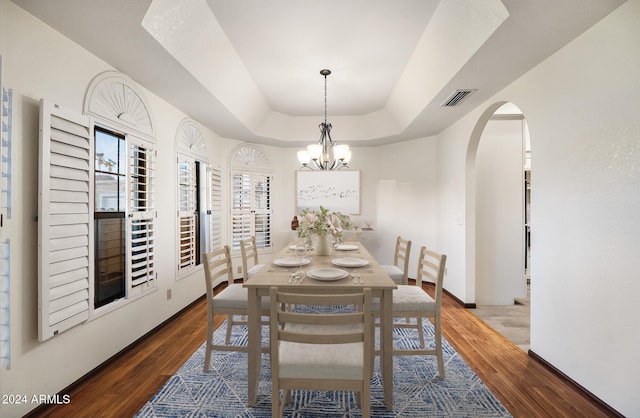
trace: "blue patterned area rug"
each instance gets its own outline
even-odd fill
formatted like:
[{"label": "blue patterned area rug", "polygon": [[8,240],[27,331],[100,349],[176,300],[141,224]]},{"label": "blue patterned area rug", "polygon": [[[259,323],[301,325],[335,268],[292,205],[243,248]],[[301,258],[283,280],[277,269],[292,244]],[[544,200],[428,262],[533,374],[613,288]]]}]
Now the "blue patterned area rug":
[{"label": "blue patterned area rug", "polygon": [[[380,417],[511,417],[509,413],[451,346],[443,339],[446,378],[442,379],[437,376],[437,365],[435,356],[394,356],[394,411],[386,411],[378,358],[376,360],[373,378],[371,382],[371,416]],[[210,372],[203,372],[205,346],[203,344],[192,356],[141,409],[136,417],[271,417],[271,396],[269,354],[263,354],[261,373],[257,403],[254,408],[247,405],[247,353],[213,351]],[[285,410],[285,416],[312,418],[341,417],[361,417],[361,411],[355,402],[355,394],[348,392],[292,391],[292,400]],[[413,347],[417,342],[416,330],[395,328],[394,333],[394,345],[401,347]],[[233,336],[235,344],[246,344],[246,328],[235,326]],[[432,339],[434,330],[429,320],[424,320],[425,342]],[[225,323],[214,332],[214,339],[219,343],[224,341]],[[268,328],[263,326],[263,345],[268,342]]]}]

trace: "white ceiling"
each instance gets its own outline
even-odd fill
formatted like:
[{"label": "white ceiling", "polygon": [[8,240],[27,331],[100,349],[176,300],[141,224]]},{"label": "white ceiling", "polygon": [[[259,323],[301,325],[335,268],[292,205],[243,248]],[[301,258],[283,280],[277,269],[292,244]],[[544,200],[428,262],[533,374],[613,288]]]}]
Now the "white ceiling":
[{"label": "white ceiling", "polygon": [[[206,126],[225,137],[284,146],[296,146],[318,139],[317,125],[322,121],[324,108],[324,79],[318,72],[325,67],[333,70],[328,79],[328,121],[332,123],[334,140],[352,145],[374,145],[433,135],[441,131],[576,37],[624,2],[620,0],[471,0],[135,0],[12,0],[21,7]],[[455,89],[478,89],[457,108],[439,106]]]}]

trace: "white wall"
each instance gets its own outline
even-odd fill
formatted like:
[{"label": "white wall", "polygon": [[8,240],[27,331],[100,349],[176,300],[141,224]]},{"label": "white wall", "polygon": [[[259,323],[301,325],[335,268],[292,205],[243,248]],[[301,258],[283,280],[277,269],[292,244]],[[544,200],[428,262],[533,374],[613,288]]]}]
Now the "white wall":
[{"label": "white wall", "polygon": [[[515,102],[523,112],[529,128],[535,171],[535,183],[532,200],[532,223],[531,349],[595,395],[626,416],[640,416],[640,400],[636,393],[640,383],[640,335],[637,331],[638,315],[634,300],[640,293],[640,281],[636,260],[640,250],[640,91],[640,0],[630,0],[599,23],[444,132],[438,137],[438,243],[458,264],[474,246],[465,240],[469,231],[457,223],[457,215],[469,205],[465,172],[467,149],[474,146],[489,115],[505,101]],[[454,270],[450,264],[447,288],[466,302],[474,302],[473,272],[466,264]]]},{"label": "white wall", "polygon": [[476,156],[475,172],[476,178],[476,304],[481,305],[510,305],[514,303],[514,298],[526,296],[524,284],[524,246],[523,143],[523,120],[513,120],[495,119],[488,122],[481,136]]},{"label": "white wall", "polygon": [[417,259],[421,246],[426,246],[437,251],[436,242],[437,193],[436,184],[436,138],[421,138],[380,147],[379,176],[377,180],[376,201],[377,213],[378,247],[373,249],[375,257],[383,264],[392,264],[396,239],[398,235],[413,242],[410,257],[409,277],[416,277]]},{"label": "white wall", "polygon": [[[54,395],[161,323],[204,293],[204,278],[201,272],[176,282],[175,231],[175,174],[174,139],[178,125],[186,116],[148,91],[143,91],[156,125],[158,152],[156,184],[160,187],[156,197],[159,224],[165,226],[157,231],[157,252],[158,290],[136,301],[67,331],[45,342],[38,342],[37,249],[37,196],[38,116],[40,98],[46,98],[68,109],[81,113],[86,89],[93,77],[111,67],[49,28],[7,0],[0,2],[0,53],[3,57],[3,83],[13,90],[12,195],[12,215],[0,232],[11,240],[11,300],[11,366],[9,370],[0,369],[0,393],[29,395]],[[11,417],[20,416],[39,405],[30,402],[20,405],[0,404],[0,416]],[[203,130],[210,155],[215,160],[225,141],[212,132]],[[172,300],[166,300],[166,291],[172,287]]]},{"label": "white wall", "polygon": [[[527,89],[527,101],[521,105],[529,123],[536,174],[532,211],[535,227],[532,231],[532,303],[531,340],[533,350],[626,416],[640,416],[640,404],[636,389],[640,386],[640,335],[637,331],[638,311],[635,306],[635,298],[640,292],[637,257],[640,252],[640,97],[640,1],[632,0],[531,73],[516,90]],[[551,92],[559,92],[554,100],[548,100]],[[544,84],[545,88],[533,88]]]}]

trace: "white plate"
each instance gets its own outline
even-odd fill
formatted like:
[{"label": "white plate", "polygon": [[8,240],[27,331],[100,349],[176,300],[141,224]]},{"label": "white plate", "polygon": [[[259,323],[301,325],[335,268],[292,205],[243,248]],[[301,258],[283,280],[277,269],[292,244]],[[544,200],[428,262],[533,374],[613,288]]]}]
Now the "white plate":
[{"label": "white plate", "polygon": [[347,244],[340,244],[337,248],[337,250],[349,251],[350,250],[357,250],[358,248],[358,246],[357,245]]},{"label": "white plate", "polygon": [[343,278],[348,276],[349,273],[345,270],[333,268],[319,268],[317,269],[313,269],[307,272],[308,276],[314,279],[324,281],[331,281],[343,279]]},{"label": "white plate", "polygon": [[306,265],[310,263],[312,261],[308,258],[302,258],[301,263],[299,258],[297,257],[289,257],[287,258],[276,259],[272,262],[278,266],[289,267],[297,267],[301,265]]},{"label": "white plate", "polygon": [[345,267],[360,267],[368,265],[369,261],[365,259],[360,258],[348,257],[343,257],[341,258],[336,258],[331,262],[335,265]]}]

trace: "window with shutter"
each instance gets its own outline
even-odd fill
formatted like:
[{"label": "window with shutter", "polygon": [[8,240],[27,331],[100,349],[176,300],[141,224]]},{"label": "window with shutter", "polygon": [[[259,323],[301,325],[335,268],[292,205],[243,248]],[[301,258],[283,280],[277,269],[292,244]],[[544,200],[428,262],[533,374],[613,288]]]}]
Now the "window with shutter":
[{"label": "window with shutter", "polygon": [[130,287],[130,293],[138,293],[148,287],[155,278],[154,247],[155,208],[154,203],[154,166],[155,152],[151,146],[143,140],[131,139],[130,144],[130,208],[128,229],[130,233],[129,248],[129,270],[131,278]]},{"label": "window with shutter", "polygon": [[9,368],[10,364],[10,305],[9,307],[10,300],[9,293],[10,285],[9,281],[10,277],[10,239],[2,239],[0,242],[0,367]]},{"label": "window with shutter", "polygon": [[271,224],[271,194],[273,183],[268,160],[265,154],[258,148],[252,145],[241,145],[231,154],[231,224],[232,250],[240,251],[240,241],[252,236],[256,236],[256,244],[259,249],[267,249],[272,248]]},{"label": "window with shutter", "polygon": [[94,234],[95,272],[94,307],[98,308],[121,299],[127,299],[140,294],[152,287],[156,278],[155,265],[154,229],[155,225],[154,190],[155,152],[151,143],[137,137],[108,130],[102,127],[95,127],[95,193]]},{"label": "window with shutter", "polygon": [[125,254],[126,238],[126,223],[127,151],[125,135],[98,127],[94,127],[95,136],[94,187],[95,193],[94,230],[95,238],[94,242],[95,268],[94,307],[97,308],[126,297],[126,268],[127,262]]},{"label": "window with shutter", "polygon": [[[38,254],[39,340],[45,340],[96,315],[105,313],[111,310],[96,309],[115,303],[127,303],[132,297],[150,291],[155,286],[154,241],[155,213],[153,203],[153,181],[155,152],[151,141],[133,135],[130,127],[120,124],[119,119],[99,121],[99,126],[88,116],[66,110],[43,100],[40,107],[39,192],[38,212],[39,250]],[[113,106],[124,103],[126,110],[134,101],[117,101],[118,93],[131,98],[132,89],[126,90],[123,85],[113,90],[113,83],[109,86]],[[150,119],[145,112],[144,125],[148,128]],[[105,90],[91,90],[101,97]],[[146,111],[146,107],[137,107],[135,112]],[[140,96],[136,95],[137,103],[141,102]],[[94,103],[94,97],[87,97]]]},{"label": "window with shutter", "polygon": [[253,229],[253,220],[251,196],[251,173],[234,172],[232,175],[232,250],[240,250],[240,241],[248,238],[252,235]]},{"label": "window with shutter", "polygon": [[[0,93],[1,97],[0,120],[0,228],[4,227],[5,219],[11,219],[11,155],[12,133],[12,89],[5,88],[2,77],[3,58],[0,54]],[[10,288],[10,239],[0,239],[0,367],[8,369],[10,365]]]},{"label": "window with shutter", "polygon": [[203,136],[198,127],[197,123],[189,119],[185,119],[179,124],[176,135],[178,189],[177,193],[178,197],[178,278],[190,275],[201,263],[201,253],[211,251],[214,245],[221,245],[220,225],[221,219],[219,200],[215,201],[221,186],[219,180],[219,169],[213,170],[208,160]]},{"label": "window with shutter", "polygon": [[39,340],[43,341],[89,318],[90,294],[90,279],[93,274],[92,256],[89,245],[92,240],[93,190],[92,158],[93,152],[93,138],[89,117],[64,110],[42,99],[40,106],[39,181],[39,200],[38,223],[39,247],[38,257],[39,275]]},{"label": "window with shutter", "polygon": [[180,271],[194,267],[196,264],[196,219],[195,215],[196,207],[196,169],[194,160],[185,156],[179,156],[178,161],[178,194],[179,238],[179,262],[178,267]]},{"label": "window with shutter", "polygon": [[222,247],[222,175],[219,167],[211,167],[210,172],[210,180],[211,190],[210,194],[211,210],[210,235],[210,250],[218,249]]},{"label": "window with shutter", "polygon": [[272,247],[271,232],[271,176],[261,173],[254,173],[253,180],[253,193],[254,199],[253,203],[254,213],[254,228],[256,240],[256,246],[259,248],[268,248]]}]

